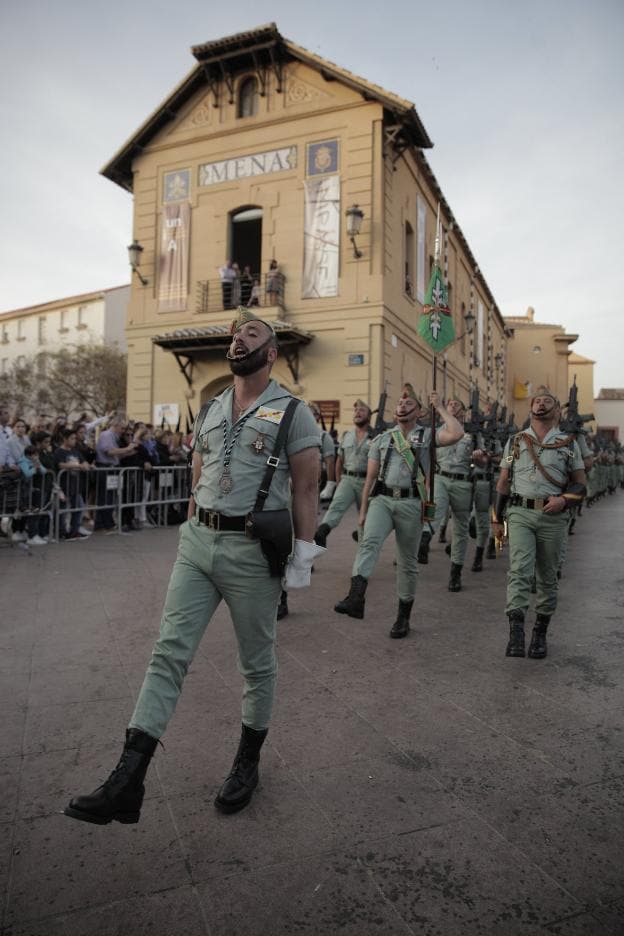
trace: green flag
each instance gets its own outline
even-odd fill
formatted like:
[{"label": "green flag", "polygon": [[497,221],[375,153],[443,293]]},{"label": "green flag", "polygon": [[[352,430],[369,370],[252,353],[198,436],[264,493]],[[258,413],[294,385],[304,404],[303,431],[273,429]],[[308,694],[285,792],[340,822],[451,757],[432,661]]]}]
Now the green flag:
[{"label": "green flag", "polygon": [[431,277],[426,295],[422,314],[419,320],[417,328],[418,333],[429,345],[435,353],[441,352],[451,343],[455,340],[455,334],[453,320],[448,304],[448,291],[439,267],[435,265]]}]

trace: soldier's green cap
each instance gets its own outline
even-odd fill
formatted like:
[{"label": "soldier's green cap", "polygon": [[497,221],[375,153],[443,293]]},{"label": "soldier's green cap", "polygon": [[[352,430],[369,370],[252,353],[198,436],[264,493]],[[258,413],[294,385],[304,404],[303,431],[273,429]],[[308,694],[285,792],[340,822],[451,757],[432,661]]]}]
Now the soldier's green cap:
[{"label": "soldier's green cap", "polygon": [[556,404],[559,404],[559,401],[555,393],[550,390],[546,385],[539,385],[536,389],[531,398],[531,407],[536,397],[548,396],[552,398]]},{"label": "soldier's green cap", "polygon": [[235,319],[231,322],[230,333],[233,334],[244,324],[251,321],[260,321],[268,327],[272,334],[275,334],[275,330],[272,324],[268,321],[256,315],[248,308],[239,306],[237,310]]},{"label": "soldier's green cap", "polygon": [[412,384],[408,382],[404,384],[400,397],[400,399],[412,399],[420,405],[420,401],[416,394]]},{"label": "soldier's green cap", "polygon": [[353,403],[354,409],[360,407],[366,408],[369,412],[371,411],[371,407],[364,401],[359,398]]}]

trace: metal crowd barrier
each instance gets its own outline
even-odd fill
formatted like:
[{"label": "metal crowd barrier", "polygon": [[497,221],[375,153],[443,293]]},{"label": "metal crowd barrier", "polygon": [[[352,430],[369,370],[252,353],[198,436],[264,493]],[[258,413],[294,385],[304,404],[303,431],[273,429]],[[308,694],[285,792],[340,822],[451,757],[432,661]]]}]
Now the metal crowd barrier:
[{"label": "metal crowd barrier", "polygon": [[11,542],[11,530],[22,526],[20,521],[47,517],[50,539],[63,540],[73,526],[78,529],[87,513],[91,515],[95,528],[104,527],[120,533],[126,527],[135,528],[140,524],[159,527],[177,524],[186,518],[191,484],[191,470],[187,464],[167,466],[155,466],[148,472],[141,468],[126,468],[90,467],[88,471],[62,469],[55,478],[51,473],[40,476],[41,480],[2,476],[0,480],[0,514],[4,536]]},{"label": "metal crowd barrier", "polygon": [[48,473],[30,478],[10,472],[3,472],[0,476],[0,528],[2,535],[2,541],[12,542],[12,533],[22,526],[27,534],[37,535],[40,529],[47,534],[53,528],[55,499],[55,485],[53,476]]}]

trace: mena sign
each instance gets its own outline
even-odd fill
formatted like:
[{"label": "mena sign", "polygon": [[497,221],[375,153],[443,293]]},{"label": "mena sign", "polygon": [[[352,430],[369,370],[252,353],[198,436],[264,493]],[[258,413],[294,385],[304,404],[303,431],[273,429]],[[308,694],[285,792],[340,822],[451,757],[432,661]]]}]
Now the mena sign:
[{"label": "mena sign", "polygon": [[200,165],[199,170],[199,186],[207,186],[254,176],[284,171],[296,168],[297,160],[297,150],[296,145],[280,149],[238,157],[232,159]]}]

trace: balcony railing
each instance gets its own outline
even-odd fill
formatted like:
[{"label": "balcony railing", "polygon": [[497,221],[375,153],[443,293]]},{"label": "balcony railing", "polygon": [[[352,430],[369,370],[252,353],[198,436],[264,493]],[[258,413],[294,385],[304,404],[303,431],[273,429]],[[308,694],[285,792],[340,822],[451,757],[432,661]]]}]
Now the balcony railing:
[{"label": "balcony railing", "polygon": [[207,280],[198,280],[196,284],[196,313],[213,313],[236,308],[242,306],[251,308],[260,307],[273,307],[284,311],[285,276],[280,273],[267,273],[263,278],[252,275],[252,281],[241,279],[230,281],[223,281],[219,278]]}]

